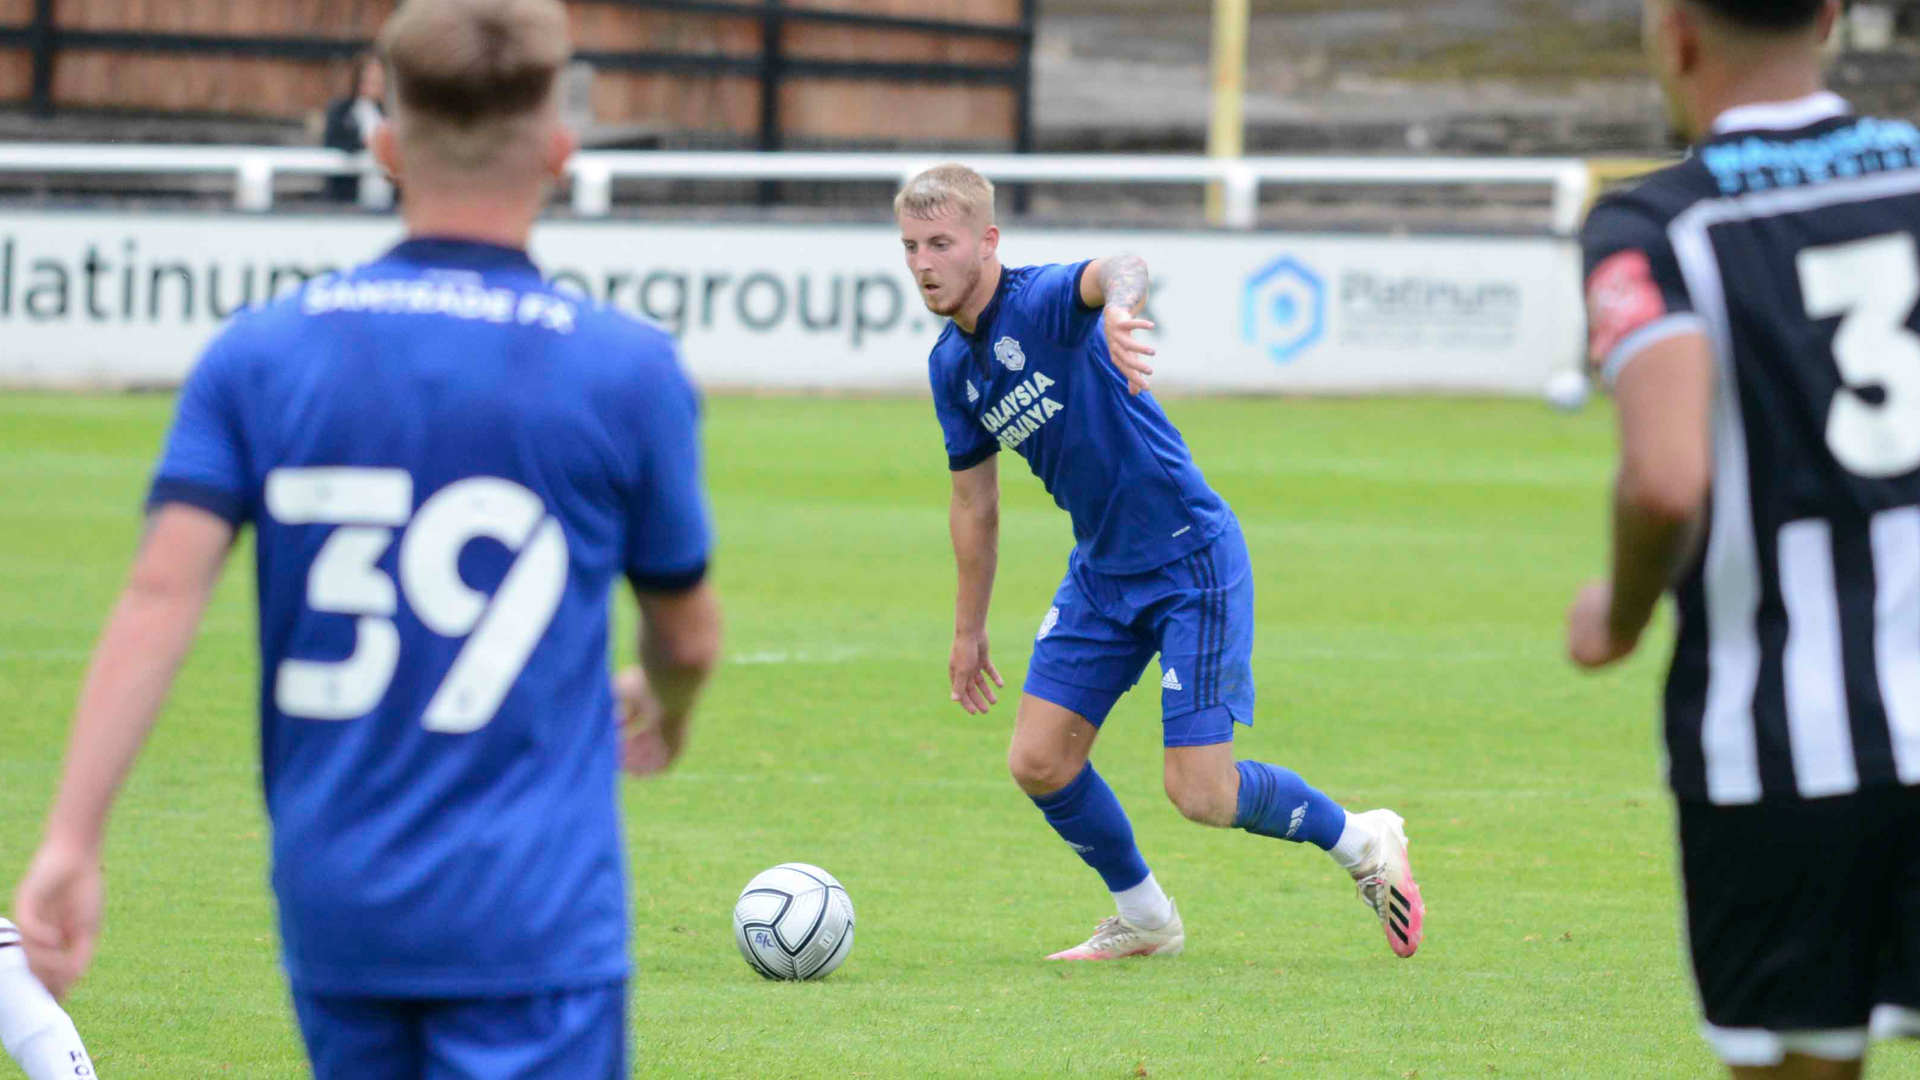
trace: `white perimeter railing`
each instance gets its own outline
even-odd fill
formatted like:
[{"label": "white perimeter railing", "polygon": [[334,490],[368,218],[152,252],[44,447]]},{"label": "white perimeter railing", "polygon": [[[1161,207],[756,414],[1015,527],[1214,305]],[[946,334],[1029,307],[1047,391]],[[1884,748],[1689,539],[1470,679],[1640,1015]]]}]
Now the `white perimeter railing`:
[{"label": "white perimeter railing", "polygon": [[[1550,188],[1550,228],[1559,235],[1576,232],[1591,190],[1591,173],[1585,161],[1568,158],[1499,158],[1314,156],[1214,159],[1200,156],[1042,155],[959,155],[955,155],[996,181],[1221,184],[1226,225],[1239,229],[1255,228],[1261,188],[1265,185],[1354,183],[1417,186],[1469,184]],[[0,173],[91,175],[230,175],[238,208],[258,212],[272,209],[275,176],[363,174],[372,166],[367,156],[326,149],[267,147],[0,143]],[[572,209],[583,218],[610,214],[613,183],[617,179],[902,181],[940,158],[922,154],[588,151],[577,154],[570,164]]]}]

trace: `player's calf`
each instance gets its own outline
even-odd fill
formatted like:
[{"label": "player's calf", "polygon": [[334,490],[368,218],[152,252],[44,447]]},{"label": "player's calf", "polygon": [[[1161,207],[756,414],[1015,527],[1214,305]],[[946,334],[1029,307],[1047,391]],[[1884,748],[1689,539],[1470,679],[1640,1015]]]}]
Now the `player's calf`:
[{"label": "player's calf", "polygon": [[1216,745],[1167,748],[1165,756],[1164,785],[1168,798],[1184,817],[1193,822],[1219,828],[1233,827],[1237,815],[1240,779],[1233,757],[1231,743],[1221,743]]},{"label": "player's calf", "polygon": [[1174,955],[1185,943],[1172,903],[1151,873],[1134,840],[1131,825],[1116,796],[1087,759],[1101,720],[1117,695],[1073,697],[1072,687],[1052,688],[1091,711],[1087,714],[1028,692],[1023,695],[1009,754],[1009,769],[1058,836],[1100,876],[1114,898],[1118,916],[1105,922],[1090,941],[1051,959],[1111,958],[1122,955]]}]

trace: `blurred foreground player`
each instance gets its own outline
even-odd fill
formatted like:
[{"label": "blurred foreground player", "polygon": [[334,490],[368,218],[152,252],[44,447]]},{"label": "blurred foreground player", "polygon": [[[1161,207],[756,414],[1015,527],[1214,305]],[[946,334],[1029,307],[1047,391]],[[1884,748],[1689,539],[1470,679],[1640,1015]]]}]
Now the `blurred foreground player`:
[{"label": "blurred foreground player", "polygon": [[300,1027],[318,1080],[626,1077],[627,896],[615,790],[621,749],[606,661],[610,587],[624,574],[640,595],[644,680],[627,680],[629,770],[664,769],[681,749],[693,701],[718,652],[718,606],[705,578],[710,536],[698,468],[697,401],[665,333],[548,288],[524,250],[537,213],[574,146],[554,106],[555,75],[569,55],[565,14],[558,0],[408,0],[383,28],[378,47],[394,78],[395,121],[375,134],[375,152],[406,189],[410,238],[377,262],[234,321],[192,372],[151,491],[151,522],[129,585],[105,630],[80,699],[66,769],[43,844],[19,892],[18,918],[34,968],[58,994],[86,969],[101,912],[100,846],[109,805],[158,711],[239,527],[257,529],[263,775],[284,955]]},{"label": "blurred foreground player", "polygon": [[1068,265],[1002,267],[991,184],[971,168],[942,165],[910,180],[894,202],[906,260],[930,312],[950,319],[928,362],[952,480],[950,526],[959,579],[949,673],[952,699],[970,713],[985,713],[1002,681],[990,659],[986,623],[997,562],[1000,449],[1019,452],[1070,516],[1076,541],[1067,572],[1037,633],[1009,752],[1011,774],[1058,834],[1101,876],[1119,909],[1085,942],[1048,959],[1093,960],[1180,953],[1185,941],[1182,919],[1137,849],[1128,817],[1088,759],[1102,722],[1156,654],[1160,655],[1165,790],[1180,812],[1194,822],[1314,845],[1328,851],[1353,877],[1397,956],[1412,956],[1422,939],[1424,907],[1411,872],[1402,820],[1388,809],[1352,815],[1289,769],[1233,757],[1233,724],[1252,722],[1253,583],[1244,539],[1233,513],[1203,479],[1184,442],[1149,391],[1151,350],[1133,338],[1148,291],[1147,268],[1137,256],[1119,256]]},{"label": "blurred foreground player", "polygon": [[0,917],[0,1044],[31,1080],[72,1080],[96,1076],[91,1060],[71,1020],[31,971],[16,926]]},{"label": "blurred foreground player", "polygon": [[1676,794],[1689,944],[1710,1044],[1736,1077],[1858,1077],[1870,1034],[1920,1033],[1920,461],[1920,138],[1912,124],[1857,117],[1821,86],[1820,48],[1839,6],[1822,0],[1648,0],[1648,48],[1681,132],[1697,146],[1691,158],[1596,206],[1584,234],[1593,357],[1616,390],[1621,437],[1611,580],[1582,590],[1570,615],[1569,651],[1581,666],[1602,667],[1632,652],[1665,588],[1673,588],[1680,625],[1664,698],[1669,779]]}]

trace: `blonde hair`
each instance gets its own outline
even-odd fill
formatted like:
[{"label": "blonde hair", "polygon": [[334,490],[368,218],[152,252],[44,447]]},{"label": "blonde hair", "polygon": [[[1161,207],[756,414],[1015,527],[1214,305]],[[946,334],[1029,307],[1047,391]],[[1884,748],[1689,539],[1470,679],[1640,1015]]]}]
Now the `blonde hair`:
[{"label": "blonde hair", "polygon": [[908,181],[897,194],[893,204],[896,217],[903,216],[926,220],[954,213],[990,226],[994,221],[994,185],[975,169],[959,164],[943,164],[923,171]]},{"label": "blonde hair", "polygon": [[559,0],[405,0],[382,28],[376,49],[392,75],[396,122],[404,144],[422,149],[444,165],[468,171],[494,166],[505,151],[526,151],[524,133],[553,106],[556,76],[572,55],[566,13]]}]

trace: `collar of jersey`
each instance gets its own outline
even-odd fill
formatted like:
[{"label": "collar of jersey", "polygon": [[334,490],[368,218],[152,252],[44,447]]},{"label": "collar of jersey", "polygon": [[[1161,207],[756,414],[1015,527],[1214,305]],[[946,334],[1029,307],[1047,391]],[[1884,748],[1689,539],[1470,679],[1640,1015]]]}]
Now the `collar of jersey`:
[{"label": "collar of jersey", "polygon": [[387,258],[424,266],[453,266],[465,269],[522,269],[538,272],[526,250],[478,241],[441,237],[416,237],[405,240],[391,250]]},{"label": "collar of jersey", "polygon": [[1757,103],[1739,106],[1726,110],[1717,117],[1711,127],[1711,134],[1716,136],[1745,131],[1786,131],[1795,130],[1850,114],[1851,108],[1844,99],[1831,91],[1821,91],[1791,101]]}]

